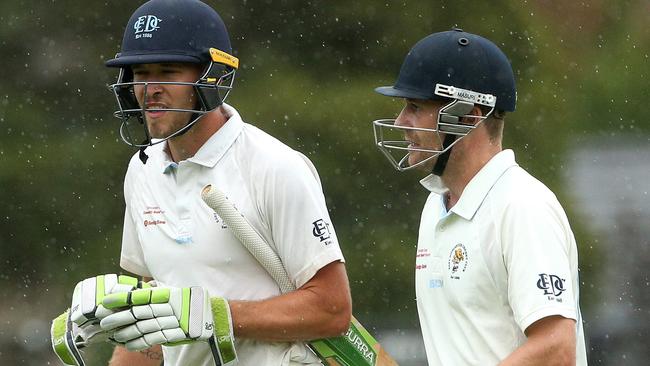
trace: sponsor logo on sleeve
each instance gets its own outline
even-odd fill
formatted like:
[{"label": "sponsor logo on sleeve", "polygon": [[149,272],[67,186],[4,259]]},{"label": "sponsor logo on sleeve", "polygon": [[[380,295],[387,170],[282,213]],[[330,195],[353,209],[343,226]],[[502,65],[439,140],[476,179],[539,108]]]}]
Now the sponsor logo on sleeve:
[{"label": "sponsor logo on sleeve", "polygon": [[322,219],[318,219],[311,224],[313,225],[312,232],[313,236],[320,239],[320,242],[324,242],[325,245],[329,245],[331,242],[330,238],[331,234],[329,230],[329,226],[330,224],[326,222]]},{"label": "sponsor logo on sleeve", "polygon": [[559,277],[559,276],[552,274],[541,273],[537,282],[537,286],[549,300],[554,300],[561,303],[564,300],[560,297],[566,289],[565,284],[566,280]]}]

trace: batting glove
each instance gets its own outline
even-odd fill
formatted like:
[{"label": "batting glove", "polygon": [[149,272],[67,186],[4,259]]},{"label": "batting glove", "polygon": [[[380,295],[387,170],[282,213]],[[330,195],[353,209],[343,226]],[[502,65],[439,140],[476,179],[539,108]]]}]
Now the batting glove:
[{"label": "batting glove", "polygon": [[200,287],[163,287],[137,290],[106,296],[102,304],[108,309],[119,311],[105,317],[100,323],[103,330],[114,331],[112,337],[114,341],[124,344],[129,351],[142,350],[157,344],[172,346],[198,341],[205,341],[209,343],[216,365],[233,365],[238,361],[235,349],[230,310],[227,300],[218,297],[210,298],[207,290]]},{"label": "batting glove", "polygon": [[63,364],[84,366],[84,361],[79,350],[92,343],[107,340],[110,336],[100,328],[100,319],[114,312],[102,306],[102,301],[106,295],[116,292],[122,292],[149,285],[139,282],[137,278],[126,276],[118,276],[114,274],[107,274],[86,279],[77,283],[74,290],[71,308],[67,310],[52,321],[51,332],[51,339],[53,350]]}]

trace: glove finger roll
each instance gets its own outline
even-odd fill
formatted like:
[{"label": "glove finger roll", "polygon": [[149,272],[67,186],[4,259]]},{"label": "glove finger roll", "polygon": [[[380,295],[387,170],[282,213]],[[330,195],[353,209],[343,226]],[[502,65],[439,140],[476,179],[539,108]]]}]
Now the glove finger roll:
[{"label": "glove finger roll", "polygon": [[150,305],[143,305],[141,306],[134,306],[132,309],[132,313],[134,314],[135,318],[141,320],[146,319],[150,319],[154,317],[154,313],[153,310]]},{"label": "glove finger roll", "polygon": [[164,303],[162,304],[153,304],[149,305],[151,308],[155,317],[172,316],[174,315],[174,311],[169,303]]},{"label": "glove finger roll", "polygon": [[113,335],[114,340],[121,343],[125,343],[134,339],[142,336],[142,332],[140,332],[136,324],[134,324],[121,329],[116,331]]},{"label": "glove finger roll", "polygon": [[170,342],[174,342],[184,340],[188,339],[187,338],[186,334],[179,328],[174,328],[172,329],[165,329],[162,331],[169,343]]},{"label": "glove finger roll", "polygon": [[168,341],[163,332],[161,331],[157,331],[157,332],[146,334],[144,336],[145,342],[151,345],[168,343]]},{"label": "glove finger roll", "polygon": [[149,319],[145,320],[137,321],[136,325],[139,331],[143,334],[151,333],[156,332],[161,330],[161,328],[158,322],[158,319]]},{"label": "glove finger roll", "polygon": [[95,313],[95,316],[100,320],[114,313],[114,311],[107,309],[101,304],[100,305],[99,304]]},{"label": "glove finger roll", "polygon": [[100,325],[103,330],[111,330],[123,326],[135,323],[136,320],[130,310],[125,310],[108,316],[100,321]]},{"label": "glove finger roll", "polygon": [[123,292],[128,292],[132,290],[135,287],[129,284],[125,284],[119,283],[121,284],[117,284],[113,287],[109,293],[112,294]]},{"label": "glove finger roll", "polygon": [[168,329],[179,328],[180,326],[178,319],[174,316],[169,316],[165,317],[162,317],[156,318],[158,322],[160,329]]}]

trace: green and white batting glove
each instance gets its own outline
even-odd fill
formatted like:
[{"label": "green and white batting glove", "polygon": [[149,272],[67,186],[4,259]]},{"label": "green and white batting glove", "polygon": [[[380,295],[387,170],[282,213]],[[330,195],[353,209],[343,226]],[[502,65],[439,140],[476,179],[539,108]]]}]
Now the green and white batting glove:
[{"label": "green and white batting glove", "polygon": [[65,365],[76,365],[83,366],[84,362],[79,350],[90,344],[108,340],[110,335],[102,330],[99,324],[101,319],[114,312],[102,306],[102,301],[107,294],[128,291],[148,285],[141,282],[136,278],[128,276],[119,276],[115,274],[107,274],[86,279],[77,283],[74,290],[71,308],[53,320],[51,328],[51,339],[54,352]]},{"label": "green and white batting glove", "polygon": [[112,339],[116,342],[124,344],[129,351],[142,350],[157,344],[172,346],[205,340],[209,343],[216,365],[234,365],[238,361],[234,345],[234,338],[230,310],[227,300],[218,297],[210,298],[208,291],[200,287],[161,287],[114,294],[104,297],[103,304],[106,308],[115,311],[121,310],[102,319],[100,324],[103,330],[113,332]]}]

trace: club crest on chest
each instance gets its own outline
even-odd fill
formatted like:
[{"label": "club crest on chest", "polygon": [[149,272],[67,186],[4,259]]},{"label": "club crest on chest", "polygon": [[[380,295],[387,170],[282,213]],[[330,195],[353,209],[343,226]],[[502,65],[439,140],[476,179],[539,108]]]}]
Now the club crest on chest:
[{"label": "club crest on chest", "polygon": [[455,279],[460,279],[460,274],[466,271],[468,264],[469,259],[466,247],[460,243],[454,246],[451,251],[449,255],[448,263],[448,267],[450,278]]}]

